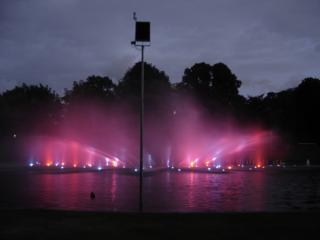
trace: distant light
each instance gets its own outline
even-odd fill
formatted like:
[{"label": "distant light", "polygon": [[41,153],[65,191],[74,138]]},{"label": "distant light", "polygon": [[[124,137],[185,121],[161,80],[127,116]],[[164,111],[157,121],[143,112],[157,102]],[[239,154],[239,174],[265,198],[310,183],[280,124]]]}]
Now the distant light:
[{"label": "distant light", "polygon": [[252,170],[251,166],[249,169],[250,170]]},{"label": "distant light", "polygon": [[178,168],[178,172],[181,172],[181,170],[182,169]]},{"label": "distant light", "polygon": [[213,156],[212,161],[214,161],[218,158],[216,157],[214,157]]},{"label": "distant light", "polygon": [[29,166],[32,167],[35,165],[33,163],[29,163]]},{"label": "distant light", "polygon": [[208,171],[211,171],[211,168],[209,166]]},{"label": "distant light", "polygon": [[92,167],[92,164],[90,163],[86,165],[88,165],[88,167]]},{"label": "distant light", "polygon": [[101,169],[102,171],[102,167],[100,165],[97,169],[100,171]]},{"label": "distant light", "polygon": [[232,168],[232,166],[228,166],[228,169],[231,170]]},{"label": "distant light", "polygon": [[60,164],[63,166],[66,164],[63,162]]},{"label": "distant light", "polygon": [[59,164],[59,162],[57,162],[56,161],[55,166],[58,166]]},{"label": "distant light", "polygon": [[223,172],[225,172],[225,169],[222,169]]},{"label": "distant light", "polygon": [[174,169],[174,166],[172,166],[171,169]]},{"label": "distant light", "polygon": [[12,136],[14,138],[16,138],[17,136],[14,132]]},{"label": "distant light", "polygon": [[86,168],[85,164],[83,167],[84,168]]},{"label": "distant light", "polygon": [[152,165],[151,165],[148,167],[152,169]]},{"label": "distant light", "polygon": [[195,163],[194,162],[193,160],[191,163],[190,161],[190,167],[193,168]]},{"label": "distant light", "polygon": [[64,169],[64,166],[61,166],[60,169]]},{"label": "distant light", "polygon": [[134,172],[138,172],[138,169],[136,168],[135,167]]},{"label": "distant light", "polygon": [[177,113],[175,109],[173,112],[173,115],[177,115],[175,114]]},{"label": "distant light", "polygon": [[73,167],[76,168],[77,166],[77,164],[73,164]]}]

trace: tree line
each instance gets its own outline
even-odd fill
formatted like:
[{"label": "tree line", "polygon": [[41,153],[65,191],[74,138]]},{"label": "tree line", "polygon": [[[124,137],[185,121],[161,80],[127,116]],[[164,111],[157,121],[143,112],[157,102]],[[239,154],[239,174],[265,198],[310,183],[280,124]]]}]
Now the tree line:
[{"label": "tree line", "polygon": [[[316,78],[304,78],[298,86],[278,92],[271,92],[257,96],[245,97],[239,94],[241,82],[228,66],[222,63],[210,64],[202,62],[185,69],[182,79],[179,83],[171,83],[167,74],[149,63],[145,63],[145,100],[146,118],[150,113],[155,114],[161,118],[180,110],[169,99],[191,97],[202,107],[207,114],[214,117],[229,116],[246,125],[258,123],[265,127],[277,130],[291,143],[310,142],[320,144],[320,118],[318,112],[320,108],[320,80]],[[125,105],[134,113],[138,113],[139,109],[140,85],[140,75],[141,63],[138,62],[126,72],[119,82],[115,83],[107,76],[89,76],[86,80],[74,81],[71,89],[65,90],[64,95],[60,96],[47,85],[31,85],[23,84],[0,94],[0,137],[5,138],[14,134],[28,134],[36,121],[36,127],[31,130],[45,134],[54,134],[59,125],[72,109],[76,108],[88,102],[105,106],[116,104]]]}]

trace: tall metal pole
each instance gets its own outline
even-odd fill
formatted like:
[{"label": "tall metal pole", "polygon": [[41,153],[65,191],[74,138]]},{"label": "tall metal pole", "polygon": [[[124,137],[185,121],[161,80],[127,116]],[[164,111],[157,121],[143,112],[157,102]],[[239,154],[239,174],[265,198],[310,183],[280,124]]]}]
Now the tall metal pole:
[{"label": "tall metal pole", "polygon": [[143,212],[143,154],[144,149],[143,147],[144,133],[143,129],[144,123],[144,45],[142,45],[141,48],[141,87],[140,106],[140,172],[139,170],[140,175],[139,188],[139,212]]}]

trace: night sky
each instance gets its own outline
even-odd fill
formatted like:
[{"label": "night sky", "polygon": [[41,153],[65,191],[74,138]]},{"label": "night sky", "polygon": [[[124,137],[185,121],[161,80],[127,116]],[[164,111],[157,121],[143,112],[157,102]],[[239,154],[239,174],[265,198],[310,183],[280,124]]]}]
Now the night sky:
[{"label": "night sky", "polygon": [[320,0],[202,0],[196,1],[180,0],[146,1],[96,0],[87,1],[73,0],[0,0],[0,92],[25,82],[30,84],[45,83],[61,94],[65,88],[70,88],[73,81],[84,79],[90,75],[107,75],[117,81],[123,76],[126,70],[139,60],[139,52],[130,45],[134,35],[134,24],[131,12],[136,11],[139,20],[151,21],[152,46],[146,50],[146,61],[150,62],[168,74],[171,82],[180,82],[185,68],[202,61],[212,64],[219,62],[227,64],[243,83],[239,93],[246,95],[254,95],[270,91],[277,91],[296,86],[305,76],[320,77]]}]

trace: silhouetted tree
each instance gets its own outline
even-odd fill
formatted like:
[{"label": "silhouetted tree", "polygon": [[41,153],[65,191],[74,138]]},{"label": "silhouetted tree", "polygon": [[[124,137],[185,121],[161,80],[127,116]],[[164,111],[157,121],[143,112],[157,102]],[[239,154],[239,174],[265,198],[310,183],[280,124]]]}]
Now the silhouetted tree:
[{"label": "silhouetted tree", "polygon": [[319,135],[320,135],[319,125],[320,119],[316,110],[320,108],[320,80],[315,78],[306,78],[300,83],[298,87],[285,90],[275,93],[269,93],[265,96],[250,97],[247,101],[250,117],[252,119],[262,122],[272,129],[277,129],[282,132],[282,136],[287,136],[288,141],[296,142],[316,142],[320,143]]},{"label": "silhouetted tree", "polygon": [[202,62],[203,63],[196,63],[190,68],[185,69],[183,77],[182,82],[177,84],[177,88],[181,90],[188,91],[189,94],[193,94],[206,106],[213,111],[223,110],[228,111],[233,111],[237,108],[239,108],[245,103],[245,99],[238,94],[238,88],[241,86],[241,82],[237,78],[225,64],[221,63],[217,63],[212,66],[206,63]]},{"label": "silhouetted tree", "polygon": [[238,89],[239,89],[241,85],[241,81],[237,79],[236,75],[232,73],[230,69],[225,64],[221,63],[217,63],[212,66],[212,73],[213,81],[212,88],[213,94],[215,99],[224,104],[231,104],[236,101],[237,101],[237,97],[239,96]]},{"label": "silhouetted tree", "polygon": [[58,123],[60,119],[61,102],[58,95],[47,86],[39,85],[29,85],[23,84],[11,90],[4,92],[1,97],[2,118],[4,122],[1,127],[2,127],[2,134],[22,133],[37,132],[52,132],[54,128]]},{"label": "silhouetted tree", "polygon": [[[147,96],[156,94],[160,94],[170,89],[170,85],[169,78],[165,73],[166,72],[161,71],[154,66],[148,63],[144,63],[144,79],[145,95]],[[138,62],[131,68],[126,72],[124,76],[118,84],[117,91],[120,96],[140,96],[141,70],[141,62]]]},{"label": "silhouetted tree", "polygon": [[296,89],[295,92],[296,114],[295,119],[297,121],[298,129],[297,129],[299,137],[301,141],[318,142],[320,145],[320,118],[319,114],[320,104],[320,80],[315,78],[305,78],[299,85]]},{"label": "silhouetted tree", "polygon": [[81,80],[78,82],[74,81],[73,86],[71,90],[66,90],[63,98],[66,103],[85,101],[110,101],[114,97],[114,93],[115,85],[109,77],[105,77],[97,76],[93,75],[88,77],[85,81]]},{"label": "silhouetted tree", "polygon": [[190,68],[185,69],[184,74],[182,80],[182,82],[178,84],[178,88],[190,90],[194,92],[198,97],[203,97],[203,96],[207,97],[209,96],[211,91],[212,91],[213,81],[212,70],[212,66],[206,63],[202,62],[203,63],[197,63],[195,64]]},{"label": "silhouetted tree", "polygon": [[[65,95],[63,98],[64,107],[63,116],[63,129],[61,129],[61,134],[64,135],[71,136],[76,139],[79,137],[85,138],[94,136],[102,141],[106,133],[103,129],[105,129],[110,126],[105,126],[103,119],[107,119],[108,115],[111,120],[111,114],[116,114],[112,111],[115,95],[115,86],[116,86],[110,78],[106,76],[105,77],[92,75],[85,80],[75,81],[73,82],[73,86],[71,90],[65,90]],[[82,128],[82,132],[78,130]]]},{"label": "silhouetted tree", "polygon": [[[154,66],[148,63],[145,63],[144,68],[144,81],[145,97],[145,101],[146,111],[152,110],[157,110],[155,107],[161,108],[163,106],[167,103],[166,99],[170,93],[171,87],[168,76],[162,71],[161,71]],[[130,102],[137,110],[139,102],[141,90],[141,62],[137,62],[133,67],[129,69],[119,83],[116,91],[118,96],[122,99]]]}]

